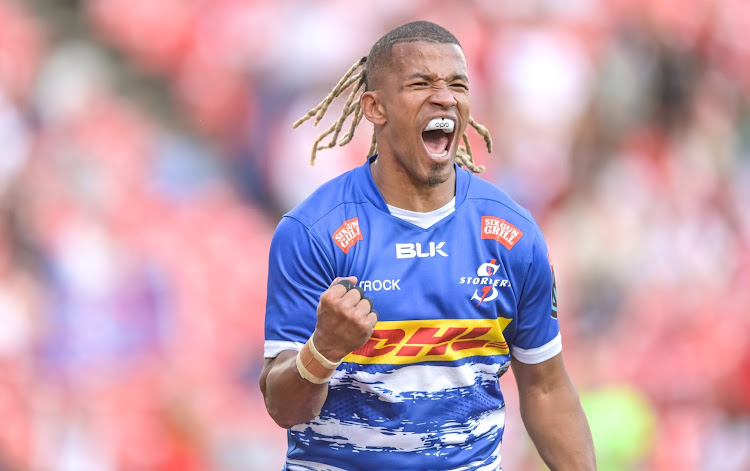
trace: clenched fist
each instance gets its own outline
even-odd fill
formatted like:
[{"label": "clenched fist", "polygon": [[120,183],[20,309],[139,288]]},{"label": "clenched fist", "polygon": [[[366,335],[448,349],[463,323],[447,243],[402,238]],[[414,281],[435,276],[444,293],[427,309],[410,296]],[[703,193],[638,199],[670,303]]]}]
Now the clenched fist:
[{"label": "clenched fist", "polygon": [[376,313],[373,309],[372,301],[364,295],[364,291],[355,285],[357,281],[357,277],[335,278],[328,289],[321,294],[317,312],[317,322],[315,331],[313,335],[313,342],[320,353],[332,362],[338,362],[351,352],[363,346],[370,337],[378,318]]}]

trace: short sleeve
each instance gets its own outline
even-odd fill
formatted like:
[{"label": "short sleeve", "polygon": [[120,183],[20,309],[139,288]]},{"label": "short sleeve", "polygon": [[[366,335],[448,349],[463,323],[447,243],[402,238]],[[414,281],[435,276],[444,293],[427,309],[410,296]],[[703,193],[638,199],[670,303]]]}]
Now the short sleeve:
[{"label": "short sleeve", "polygon": [[536,235],[532,248],[526,279],[521,293],[518,308],[518,323],[515,337],[511,349],[512,356],[523,363],[533,364],[542,362],[560,353],[562,346],[559,325],[557,318],[557,310],[556,289],[553,270],[548,257],[548,253],[546,244],[541,233],[537,227]]},{"label": "short sleeve", "polygon": [[265,326],[265,334],[264,357],[273,358],[284,350],[293,349],[299,350],[312,334],[315,327],[317,317],[316,312],[320,294],[327,289],[334,277],[332,266],[328,258],[307,227],[293,217],[285,216],[276,228],[270,247]]}]

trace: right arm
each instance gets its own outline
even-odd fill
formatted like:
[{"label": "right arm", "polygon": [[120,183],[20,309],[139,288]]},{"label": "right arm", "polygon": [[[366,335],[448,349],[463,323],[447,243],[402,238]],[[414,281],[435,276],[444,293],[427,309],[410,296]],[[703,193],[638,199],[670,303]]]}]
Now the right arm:
[{"label": "right arm", "polygon": [[297,352],[293,350],[287,350],[280,353],[276,358],[266,359],[260,377],[259,385],[264,397],[268,413],[279,426],[288,429],[295,425],[307,422],[318,415],[327,397],[328,391],[328,384],[315,384],[302,378],[296,367],[296,358]]},{"label": "right arm", "polygon": [[[318,306],[316,327],[311,339],[318,350],[325,358],[334,363],[341,360],[349,353],[364,345],[369,338],[377,321],[377,317],[369,300],[362,298],[362,292],[357,289],[348,290],[339,283],[343,278],[336,278],[328,289],[321,294]],[[293,350],[285,350],[276,357],[265,361],[259,383],[268,413],[279,426],[286,428],[309,421],[319,414],[328,394],[328,383],[316,384],[302,377],[296,363],[297,352]],[[348,277],[349,282],[356,283],[356,278]]]}]

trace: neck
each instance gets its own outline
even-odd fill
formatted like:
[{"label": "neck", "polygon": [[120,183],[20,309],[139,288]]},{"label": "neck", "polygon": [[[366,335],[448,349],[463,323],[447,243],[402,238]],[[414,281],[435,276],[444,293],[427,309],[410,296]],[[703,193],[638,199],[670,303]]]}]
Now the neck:
[{"label": "neck", "polygon": [[456,180],[455,169],[448,179],[435,185],[430,185],[420,181],[416,181],[408,174],[401,169],[386,166],[379,156],[371,165],[371,172],[375,183],[387,204],[402,209],[418,212],[427,212],[436,210],[446,205],[455,196]]}]

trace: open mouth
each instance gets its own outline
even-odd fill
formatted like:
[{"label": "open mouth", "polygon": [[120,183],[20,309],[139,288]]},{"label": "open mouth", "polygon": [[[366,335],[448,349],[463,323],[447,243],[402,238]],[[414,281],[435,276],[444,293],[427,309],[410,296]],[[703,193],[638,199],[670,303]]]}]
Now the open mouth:
[{"label": "open mouth", "polygon": [[422,133],[422,137],[426,150],[434,157],[439,158],[447,155],[453,140],[455,125],[455,121],[450,118],[434,118],[428,122]]}]

